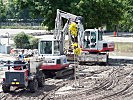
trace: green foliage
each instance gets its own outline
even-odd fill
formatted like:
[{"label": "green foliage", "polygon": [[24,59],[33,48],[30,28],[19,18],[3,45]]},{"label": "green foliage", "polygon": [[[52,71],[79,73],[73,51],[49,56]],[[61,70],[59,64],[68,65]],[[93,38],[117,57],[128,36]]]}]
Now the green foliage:
[{"label": "green foliage", "polygon": [[23,32],[22,32],[18,34],[13,38],[16,48],[27,49],[37,49],[38,47],[38,39],[30,35],[28,35]]},{"label": "green foliage", "polygon": [[104,25],[110,25],[118,23],[118,22],[121,18],[122,11],[123,5],[117,0],[78,0],[80,1],[74,4],[73,5],[72,12],[74,8],[74,13],[76,13],[76,15],[80,15],[84,17],[84,22],[85,28],[97,28]]},{"label": "green foliage", "polygon": [[28,35],[23,32],[22,32],[18,34],[13,38],[16,48],[27,49],[37,49],[38,47],[38,39],[30,35]]},{"label": "green foliage", "polygon": [[21,6],[18,2],[17,0],[7,0],[7,2],[3,3],[3,0],[0,0],[0,18],[3,18],[4,20],[7,19],[23,19],[32,18],[29,16],[29,12],[27,8],[22,9],[20,8]]},{"label": "green foliage", "polygon": [[38,18],[39,15],[41,19],[42,17],[44,20],[42,25],[47,26],[48,26],[48,28],[49,30],[54,28],[55,19],[56,15],[56,10],[59,9],[67,11],[69,11],[70,5],[72,1],[73,0],[33,0],[35,1],[30,0],[26,0],[22,1],[23,0],[17,0],[18,4],[20,4],[22,9],[28,8],[30,13],[30,16],[32,16],[32,18]]},{"label": "green foliage", "polygon": [[29,39],[30,45],[32,50],[33,49],[37,49],[38,47],[38,40],[40,39],[36,38],[33,37]]},{"label": "green foliage", "polygon": [[122,20],[120,20],[119,24],[119,28],[122,32],[123,31],[133,32],[133,0],[126,0],[122,2],[125,8],[123,9]]},{"label": "green foliage", "polygon": [[29,38],[29,36],[23,32],[22,32],[18,34],[14,37],[14,40],[13,38],[16,48],[29,49],[30,45]]},{"label": "green foliage", "polygon": [[123,7],[121,2],[118,1],[120,0],[42,0],[36,0],[32,1],[24,0],[26,1],[16,0],[20,3],[21,1],[21,8],[29,7],[27,8],[29,8],[33,18],[39,15],[45,19],[43,23],[43,25],[49,26],[48,27],[49,29],[53,29],[54,27],[55,20],[56,14],[56,10],[59,9],[63,10],[67,12],[73,13],[77,15],[83,16],[84,20],[85,29],[86,28],[95,28],[99,27],[103,25],[110,25],[118,23],[118,22],[121,18],[122,11],[122,7]]},{"label": "green foliage", "polygon": [[108,30],[115,30],[115,26],[119,26],[119,30],[128,31],[133,31],[133,0],[8,0],[8,3],[4,4],[3,4],[2,0],[0,0],[0,20],[3,20],[7,18],[14,19],[26,19],[30,18],[37,19],[44,19],[44,20],[42,25],[48,27],[49,30],[54,29],[55,20],[56,14],[56,10],[59,9],[63,10],[64,11],[72,13],[76,15],[83,16],[84,20],[84,24],[85,28],[96,28],[105,25],[110,29]]},{"label": "green foliage", "polygon": [[8,0],[8,2],[6,6],[6,10],[7,18],[11,18],[9,19],[14,18],[18,18],[19,13],[18,9],[19,11],[18,7],[19,6],[15,4],[14,0]]},{"label": "green foliage", "polygon": [[6,17],[5,8],[6,8],[4,4],[3,5],[3,0],[0,0],[0,21],[3,21]]}]

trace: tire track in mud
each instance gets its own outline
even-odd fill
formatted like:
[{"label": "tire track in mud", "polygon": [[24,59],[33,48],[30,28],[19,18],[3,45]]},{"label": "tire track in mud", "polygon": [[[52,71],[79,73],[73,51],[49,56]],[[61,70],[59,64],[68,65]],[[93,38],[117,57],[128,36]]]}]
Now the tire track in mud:
[{"label": "tire track in mud", "polygon": [[[99,90],[100,88],[101,90],[111,85],[113,83],[110,83],[107,79],[106,82],[104,78],[101,82],[100,82],[100,84],[99,85],[88,90],[88,89],[79,90],[77,91],[73,91],[73,93],[71,94],[60,96],[62,95],[58,95],[57,94],[56,99],[63,99],[61,98],[65,99],[70,98],[68,99],[72,98],[71,99],[74,97],[85,94],[86,95],[90,95],[88,94],[93,93]],[[95,72],[91,72],[94,73],[90,76],[96,75],[94,74],[99,74],[103,72],[110,70],[105,68],[104,69],[96,70]],[[88,80],[84,80],[81,82],[85,81],[84,82]],[[105,81],[103,83],[103,80]],[[111,73],[112,73],[112,72],[111,71]]]},{"label": "tire track in mud", "polygon": [[97,99],[98,100],[102,100],[106,98],[110,98],[110,97],[118,95],[116,96],[120,96],[126,93],[125,91],[129,89],[133,84],[133,82],[132,82],[128,84],[127,85],[127,86],[120,91],[115,91],[117,92],[107,95],[106,95]]},{"label": "tire track in mud", "polygon": [[[81,90],[83,91],[78,91],[73,94],[65,95],[64,97],[60,97],[63,98],[67,99],[67,98],[71,99],[69,98],[73,99],[73,97],[74,97],[85,94],[86,98],[91,95],[94,94],[92,95],[99,93],[103,92],[101,91],[106,92],[107,90],[111,90],[113,88],[118,87],[116,86],[120,84],[118,84],[119,82],[119,81],[126,77],[131,71],[132,70],[129,70],[125,72],[124,68],[113,68],[113,71],[109,74],[109,78],[105,79],[102,79],[99,83],[99,85],[93,87],[93,88],[86,90],[88,89]],[[123,90],[119,91],[115,92],[117,93],[111,94],[109,95],[112,95],[108,97],[112,98],[111,97],[119,94],[120,96],[122,92],[123,93],[132,86],[132,82],[126,86]],[[103,96],[101,96],[94,99],[94,98],[91,99],[101,100],[106,98],[103,98]]]},{"label": "tire track in mud", "polygon": [[[96,100],[103,100],[103,99],[112,98],[112,97],[117,95],[117,98],[118,96],[121,96],[129,92],[126,91],[133,85],[133,81],[127,83],[125,83],[128,84],[123,88],[121,87],[122,89],[121,90],[116,90],[116,91],[114,91],[112,93],[108,93],[109,94],[96,98]],[[123,80],[124,78],[126,78],[128,74],[129,75],[130,72],[131,72],[131,70],[128,71],[129,71],[122,74],[121,72],[121,75],[116,76],[116,78],[113,78],[113,79],[118,79],[117,84],[111,88],[111,87],[107,89],[108,90],[112,89],[118,86],[119,84],[118,84],[119,81]],[[116,98],[113,99],[115,100]],[[119,70],[118,70],[119,73]],[[128,81],[126,80],[126,81]],[[115,75],[116,75],[116,74]],[[119,79],[118,78],[119,78]],[[107,91],[106,91],[107,92]]]},{"label": "tire track in mud", "polygon": [[[8,100],[15,100],[13,99],[18,100],[24,98],[29,99],[27,100],[32,99],[37,99],[42,100],[47,98],[48,99],[52,98],[51,97],[55,98],[53,97],[55,96],[51,96],[59,89],[65,85],[71,83],[68,81],[71,81],[72,84],[74,81],[75,80],[66,80],[64,81],[63,79],[62,81],[56,82],[53,83],[57,86],[55,89],[54,89],[50,91],[46,92],[43,92],[46,90],[43,89],[36,92],[38,92],[42,91],[41,95],[37,95],[36,93],[32,94],[25,90],[21,90],[17,91],[15,89],[15,92],[12,92],[8,94],[3,97],[3,100],[7,99]],[[98,70],[95,72],[97,74],[107,70],[107,69],[102,70],[104,69],[100,70],[102,69]],[[47,80],[48,81],[51,79]],[[53,81],[55,81],[54,79]],[[26,95],[28,96],[25,96]],[[31,97],[28,97],[29,96]]]},{"label": "tire track in mud", "polygon": [[[55,94],[60,88],[66,85],[69,85],[73,83],[75,81],[73,80],[63,80],[57,81],[53,79],[54,80],[50,81],[54,83],[51,83],[55,85],[55,88],[49,91],[45,91],[45,85],[44,88],[40,88],[37,92],[32,94],[25,90],[21,90],[17,92],[13,92],[10,94],[6,94],[2,93],[2,97],[1,95],[0,100],[17,100],[21,99],[32,100],[41,100],[56,99],[54,100],[71,99],[69,98],[76,100],[73,98],[80,97],[84,99],[91,97],[95,100],[103,99],[114,98],[114,96],[121,96],[125,97],[133,94],[133,92],[131,88],[133,84],[132,80],[131,82],[130,80],[126,86],[121,89],[123,90],[114,91],[114,93],[110,92],[113,90],[111,89],[117,88],[120,84],[120,82],[124,82],[123,81],[126,76],[128,76],[132,69],[125,70],[124,67],[111,67],[109,68],[104,66],[103,68],[93,71],[88,72],[91,74],[87,77],[91,77],[91,76],[100,74],[104,72],[108,72],[108,77],[104,78],[96,79],[98,78],[94,79],[90,80],[90,78],[84,78],[87,76],[80,76],[82,79],[83,85],[85,85],[84,82],[93,81],[94,82],[91,87],[90,85],[89,87],[80,89],[76,91],[74,91],[70,94],[61,95]],[[98,95],[97,97],[93,97],[94,95]],[[86,97],[81,97],[81,96],[85,96]],[[52,79],[47,80],[48,81]],[[102,95],[100,94],[103,93]],[[86,84],[87,86],[87,83]],[[106,92],[108,93],[105,93]]]},{"label": "tire track in mud", "polygon": [[[31,93],[27,90],[24,89],[20,90],[14,89],[16,90],[9,92],[11,93],[1,93],[1,95],[0,100],[15,100],[13,99],[18,100],[26,98],[24,99],[29,100],[35,99],[39,100],[43,100],[47,98],[50,98],[49,94],[50,95],[51,95],[60,88],[67,84],[68,84],[67,79],[65,80],[63,80],[55,82],[53,79],[55,86],[55,88],[50,91],[45,91],[44,88],[45,90],[45,86],[42,88],[38,88],[41,89],[35,92],[37,93]],[[48,81],[52,80],[50,79],[46,80]]]},{"label": "tire track in mud", "polygon": [[52,95],[54,95],[56,91],[67,84],[68,83],[64,83],[62,84],[53,90],[45,94],[44,95],[40,100],[42,100],[47,99],[47,100],[52,98],[53,100],[54,96]]}]

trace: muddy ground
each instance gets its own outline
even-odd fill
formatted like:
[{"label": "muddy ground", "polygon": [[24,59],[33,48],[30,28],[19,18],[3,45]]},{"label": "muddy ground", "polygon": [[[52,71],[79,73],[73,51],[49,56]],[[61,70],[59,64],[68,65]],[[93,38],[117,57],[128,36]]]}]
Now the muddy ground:
[{"label": "muddy ground", "polygon": [[110,59],[109,61],[109,65],[105,66],[93,65],[82,65],[78,66],[79,70],[77,70],[77,78],[76,82],[74,79],[47,79],[45,83],[46,83],[44,87],[43,88],[39,88],[37,92],[35,93],[31,93],[27,90],[23,89],[16,89],[12,88],[10,93],[5,93],[1,92],[0,95],[0,100],[132,100],[133,98],[133,60],[117,59]]}]

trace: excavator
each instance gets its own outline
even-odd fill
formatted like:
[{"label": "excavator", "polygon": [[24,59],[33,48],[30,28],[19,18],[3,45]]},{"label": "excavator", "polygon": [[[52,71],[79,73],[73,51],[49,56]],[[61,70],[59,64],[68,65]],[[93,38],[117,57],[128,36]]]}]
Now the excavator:
[{"label": "excavator", "polygon": [[[83,23],[83,17],[81,16],[77,16],[73,14],[65,12],[61,10],[57,9],[57,15],[55,21],[55,28],[54,35],[52,36],[46,36],[43,38],[39,40],[39,56],[42,56],[44,60],[43,61],[43,65],[42,63],[41,68],[44,73],[46,77],[52,77],[56,76],[57,77],[61,77],[69,75],[73,73],[74,73],[74,69],[70,67],[69,66],[68,60],[72,57],[69,57],[75,55],[73,49],[80,48],[81,51],[79,56],[79,54],[77,55],[78,59],[77,59],[80,64],[85,63],[92,62],[96,62],[107,63],[108,59],[108,53],[106,53],[114,50],[114,43],[112,42],[107,42],[102,39],[102,33],[97,29],[88,29],[84,30]],[[68,42],[66,48],[65,47],[66,38],[68,35]],[[63,27],[63,18],[67,20]],[[74,44],[76,44],[76,48],[72,48],[73,43]]]},{"label": "excavator", "polygon": [[103,40],[103,32],[97,29],[86,29],[83,33],[82,43],[81,47],[83,52],[82,53],[79,57],[79,62],[82,63],[95,62],[103,65],[107,65],[108,64],[109,52],[114,51],[114,42],[110,41],[107,41]]}]

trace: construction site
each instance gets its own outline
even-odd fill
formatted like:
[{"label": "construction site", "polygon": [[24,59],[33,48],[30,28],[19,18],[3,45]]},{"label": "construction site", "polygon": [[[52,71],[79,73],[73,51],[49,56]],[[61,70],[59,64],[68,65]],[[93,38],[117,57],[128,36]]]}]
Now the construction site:
[{"label": "construction site", "polygon": [[45,80],[45,84],[43,88],[38,88],[38,90],[34,93],[28,93],[30,92],[24,89],[15,89],[14,91],[14,87],[9,93],[3,93],[1,89],[0,98],[2,100],[24,100],[22,99],[30,100],[34,99],[35,100],[72,100],[70,99],[77,100],[82,100],[80,99],[87,100],[132,100],[133,96],[133,78],[132,72],[133,68],[133,63],[132,59],[122,58],[117,59],[113,58],[111,59],[109,59],[109,65],[105,66],[93,65],[86,65],[78,66],[78,73],[77,78],[76,80],[72,79],[51,79],[49,78]]},{"label": "construction site", "polygon": [[[52,35],[41,35],[39,39],[38,48],[38,52],[30,57],[25,57],[23,49],[20,51],[22,52],[21,56],[17,57],[10,54],[1,54],[0,57],[1,61],[6,58],[6,62],[1,62],[0,73],[0,100],[62,100],[132,100],[133,98],[133,50],[133,38],[127,34],[123,34],[120,36],[116,35],[116,33],[105,34],[102,29],[84,29],[82,21],[82,17],[57,9],[56,17],[55,22],[55,29]],[[62,22],[63,23],[62,19],[68,20],[62,26]]]}]

